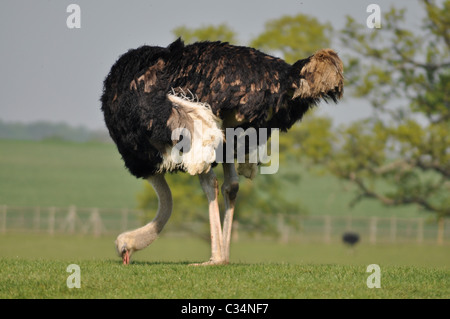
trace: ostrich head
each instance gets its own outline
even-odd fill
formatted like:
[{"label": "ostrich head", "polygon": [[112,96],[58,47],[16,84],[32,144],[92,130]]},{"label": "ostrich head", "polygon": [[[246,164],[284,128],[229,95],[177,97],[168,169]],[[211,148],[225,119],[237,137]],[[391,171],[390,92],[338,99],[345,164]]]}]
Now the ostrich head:
[{"label": "ostrich head", "polygon": [[[123,264],[126,265],[130,263],[130,259],[132,254],[137,251],[143,249],[149,245],[157,238],[158,234],[161,230],[163,225],[167,220],[170,215],[169,211],[158,215],[153,221],[142,227],[135,230],[129,231],[123,233],[118,236],[115,242],[116,249],[118,256],[122,258]],[[171,211],[171,202],[170,204],[170,209]]]},{"label": "ostrich head", "polygon": [[305,59],[297,61],[292,67],[291,72],[291,77],[293,80],[292,88],[294,89],[292,99],[302,98],[307,98],[318,99],[323,98],[325,99],[330,98],[335,102],[342,97],[343,91],[343,64],[336,52],[330,49],[323,49],[318,51],[313,55]]},{"label": "ostrich head", "polygon": [[124,266],[130,263],[130,260],[131,256],[135,249],[130,244],[134,241],[128,235],[127,237],[127,233],[125,233],[118,236],[115,242],[116,249],[118,256],[122,258]]}]

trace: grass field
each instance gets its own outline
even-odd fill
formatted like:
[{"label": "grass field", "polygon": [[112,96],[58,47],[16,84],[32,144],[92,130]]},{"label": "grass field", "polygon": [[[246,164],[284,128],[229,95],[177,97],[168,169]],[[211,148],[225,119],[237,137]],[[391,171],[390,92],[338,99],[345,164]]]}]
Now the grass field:
[{"label": "grass field", "polygon": [[[406,245],[360,245],[353,251],[339,244],[280,244],[272,242],[241,242],[232,244],[231,264],[226,266],[204,267],[188,266],[193,262],[205,261],[209,256],[209,244],[200,240],[181,238],[161,238],[145,250],[136,254],[131,266],[123,266],[120,259],[114,255],[113,237],[96,238],[72,236],[54,236],[7,234],[1,237],[2,245],[0,251],[0,298],[199,298],[253,298],[274,299],[297,298],[450,298],[450,255],[447,247]],[[379,264],[381,271],[381,289],[369,289],[365,283],[369,275],[365,270],[369,264]],[[71,264],[80,265],[81,289],[69,289],[65,283],[69,274],[65,269]]]},{"label": "grass field", "polygon": [[0,203],[13,206],[47,206],[66,207],[72,205],[83,207],[121,208],[134,208],[136,204],[136,193],[141,190],[143,182],[132,177],[125,168],[119,154],[114,145],[98,143],[77,143],[58,141],[44,141],[40,142],[24,141],[0,140]]},{"label": "grass field", "polygon": [[169,298],[194,299],[255,299],[346,298],[449,298],[448,277],[450,272],[409,266],[386,266],[381,268],[381,288],[369,289],[366,284],[367,277],[366,268],[361,266],[340,265],[252,264],[235,264],[226,266],[206,267],[192,267],[184,263],[139,263],[126,267],[122,266],[116,261],[107,260],[101,261],[75,261],[80,267],[81,288],[68,289],[66,282],[69,274],[66,270],[69,264],[61,261],[45,261],[11,260],[0,259],[1,289],[0,298],[154,298],[165,299]]}]

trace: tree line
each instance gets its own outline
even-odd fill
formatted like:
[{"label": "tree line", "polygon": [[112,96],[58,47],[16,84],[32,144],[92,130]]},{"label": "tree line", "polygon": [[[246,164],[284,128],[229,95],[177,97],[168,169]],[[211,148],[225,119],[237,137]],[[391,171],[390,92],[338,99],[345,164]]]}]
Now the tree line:
[{"label": "tree line", "polygon": [[87,142],[91,141],[108,142],[112,142],[106,130],[92,130],[82,126],[75,127],[65,123],[57,123],[46,121],[39,121],[30,123],[12,122],[7,122],[0,119],[0,139],[27,140],[32,140],[36,141],[41,140],[56,140],[78,142]]}]

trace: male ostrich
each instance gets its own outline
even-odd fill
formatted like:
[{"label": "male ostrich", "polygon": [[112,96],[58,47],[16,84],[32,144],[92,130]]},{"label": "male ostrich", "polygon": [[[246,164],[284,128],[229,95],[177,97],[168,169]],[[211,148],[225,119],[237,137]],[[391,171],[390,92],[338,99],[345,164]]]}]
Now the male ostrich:
[{"label": "male ostrich", "polygon": [[[224,135],[226,128],[258,129],[263,128],[276,128],[286,132],[295,122],[300,120],[306,111],[321,100],[331,99],[335,102],[343,95],[343,65],[336,53],[329,49],[320,50],[313,55],[291,65],[282,60],[248,47],[235,46],[220,42],[198,42],[187,46],[179,39],[167,47],[145,46],[128,51],[119,58],[104,81],[104,89],[101,99],[106,125],[130,173],[139,178],[147,178],[155,190],[159,203],[155,218],[143,227],[120,234],[115,242],[118,255],[122,257],[124,264],[129,264],[131,254],[146,247],[156,239],[171,215],[172,209],[172,195],[164,176],[166,172],[184,171],[199,176],[201,186],[208,200],[211,237],[211,259],[201,265],[228,264],[229,258],[230,236],[236,196],[239,188],[238,173],[248,178],[254,178],[258,163],[238,163],[237,173],[234,162],[223,162],[224,182],[221,188],[225,203],[224,225],[222,230],[218,202],[219,185],[212,168],[217,164],[215,151],[200,155],[205,148],[225,150],[226,141]],[[188,147],[178,152],[172,151],[187,136]],[[189,133],[180,138],[180,134],[172,134],[181,129]]]}]

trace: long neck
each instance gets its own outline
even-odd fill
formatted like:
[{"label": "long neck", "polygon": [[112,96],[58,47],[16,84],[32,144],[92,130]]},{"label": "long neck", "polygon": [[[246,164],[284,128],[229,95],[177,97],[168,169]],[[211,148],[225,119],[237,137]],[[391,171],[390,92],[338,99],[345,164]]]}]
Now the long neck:
[{"label": "long neck", "polygon": [[148,179],[153,188],[154,188],[158,198],[158,209],[154,219],[146,225],[131,232],[134,238],[134,249],[139,250],[145,248],[155,240],[167,222],[171,215],[173,205],[172,200],[172,195],[169,187],[164,177],[162,174],[152,176]]}]

